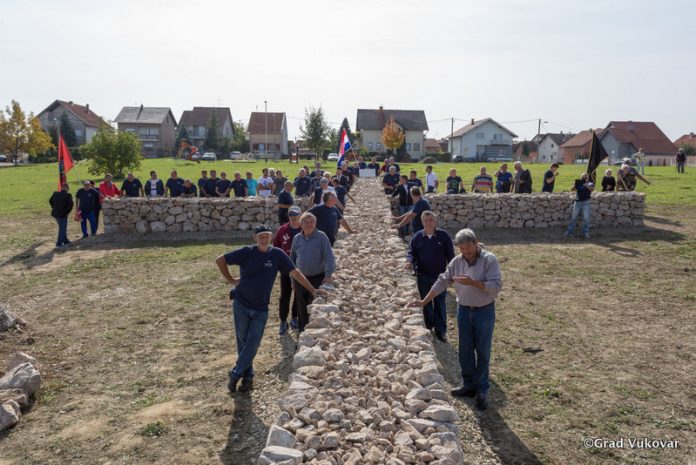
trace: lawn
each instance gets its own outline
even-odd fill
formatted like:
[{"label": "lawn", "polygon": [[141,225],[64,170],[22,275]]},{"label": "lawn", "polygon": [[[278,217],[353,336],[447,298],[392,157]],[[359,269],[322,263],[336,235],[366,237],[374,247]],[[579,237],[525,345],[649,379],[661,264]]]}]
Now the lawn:
[{"label": "lawn", "polygon": [[[0,176],[0,216],[9,215],[27,217],[36,214],[47,214],[49,210],[47,201],[53,191],[57,186],[57,164],[39,164],[1,168]],[[199,178],[201,169],[225,171],[230,179],[236,170],[243,174],[249,170],[258,178],[263,167],[273,167],[295,175],[299,166],[285,161],[267,163],[262,161],[251,162],[223,161],[198,163],[167,158],[165,159],[147,159],[135,173],[142,181],[148,178],[150,170],[156,170],[162,179],[167,179],[171,170],[176,169],[180,178],[191,178],[194,182]],[[648,203],[653,205],[674,206],[696,206],[696,169],[687,168],[687,173],[683,175],[677,174],[675,167],[646,167],[646,177],[653,182],[650,186],[638,181],[638,190],[648,193]],[[474,176],[478,174],[481,164],[460,163],[454,164],[434,164],[434,171],[443,184],[450,169],[454,168],[464,181],[465,186],[469,189]],[[568,191],[575,180],[585,168],[581,165],[561,166],[556,184],[556,191]],[[79,187],[79,180],[84,178],[100,181],[101,177],[94,177],[88,173],[86,162],[81,162],[67,174],[74,194]],[[549,167],[539,164],[524,165],[531,170],[535,191],[539,191],[544,173]],[[417,170],[419,177],[424,177],[425,165],[416,163],[401,164],[402,170]],[[498,164],[485,164],[491,174],[497,170]],[[334,167],[334,164],[323,163],[324,168]],[[314,165],[307,161],[310,168]]]}]

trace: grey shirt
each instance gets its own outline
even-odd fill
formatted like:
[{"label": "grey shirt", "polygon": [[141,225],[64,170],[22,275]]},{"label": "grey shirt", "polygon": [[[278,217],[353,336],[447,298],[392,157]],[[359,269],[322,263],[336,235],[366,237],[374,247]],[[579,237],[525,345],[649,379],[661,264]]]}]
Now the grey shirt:
[{"label": "grey shirt", "polygon": [[[438,294],[446,290],[448,286],[454,283],[454,287],[458,304],[464,306],[481,307],[492,303],[500,292],[502,285],[502,279],[496,255],[481,249],[479,255],[473,265],[469,265],[466,259],[460,254],[451,260],[444,273],[440,274],[436,282],[431,289]],[[459,284],[454,282],[453,278],[459,276],[467,276],[474,280],[483,282],[486,287],[482,290],[472,286]]]},{"label": "grey shirt", "polygon": [[300,271],[306,276],[314,276],[324,272],[326,276],[332,275],[335,271],[336,267],[334,254],[329,240],[325,233],[316,229],[310,236],[306,236],[301,232],[294,236],[292,243],[290,257]]}]

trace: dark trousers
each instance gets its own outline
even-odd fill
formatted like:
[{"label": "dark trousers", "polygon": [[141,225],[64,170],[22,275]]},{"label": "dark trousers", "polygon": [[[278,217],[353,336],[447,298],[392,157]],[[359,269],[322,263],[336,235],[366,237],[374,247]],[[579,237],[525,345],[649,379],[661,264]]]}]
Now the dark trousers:
[{"label": "dark trousers", "polygon": [[[287,321],[287,318],[290,311],[290,305],[292,293],[292,280],[289,274],[285,273],[280,273],[280,287],[279,310],[279,316],[281,321]],[[292,313],[291,315],[293,319],[297,319],[297,303],[296,299],[292,299]]]},{"label": "dark trousers", "polygon": [[[303,331],[305,327],[309,322],[308,306],[313,302],[313,297],[308,290],[298,283],[294,282],[295,290],[295,300],[297,304],[298,328],[299,332]],[[314,276],[306,276],[307,280],[317,289],[322,283],[325,276],[324,272]]]},{"label": "dark trousers", "polygon": [[97,230],[96,215],[94,211],[88,212],[82,212],[81,214],[82,218],[81,223],[81,228],[83,237],[87,237],[88,235],[87,225],[87,221],[89,221],[91,229],[91,235],[95,235]]},{"label": "dark trousers", "polygon": [[278,214],[279,224],[282,225],[289,222],[288,210],[283,211],[281,211],[279,210]]},{"label": "dark trousers", "polygon": [[677,162],[677,172],[683,174],[684,174],[685,162]]},{"label": "dark trousers", "polygon": [[[446,303],[446,291],[443,291],[423,308],[424,323],[427,329],[435,329],[436,333],[442,336],[446,335],[447,326]],[[420,296],[423,299],[428,293],[438,278],[424,275],[417,275],[417,283]]]},{"label": "dark trousers", "polygon": [[459,305],[458,310],[459,356],[459,360],[462,373],[463,386],[476,390],[478,395],[485,397],[489,388],[489,367],[495,318],[495,303],[476,309]]},{"label": "dark trousers", "polygon": [[68,216],[60,218],[55,218],[58,225],[58,232],[56,244],[59,247],[63,245],[68,245],[69,241],[67,237],[67,232]]}]

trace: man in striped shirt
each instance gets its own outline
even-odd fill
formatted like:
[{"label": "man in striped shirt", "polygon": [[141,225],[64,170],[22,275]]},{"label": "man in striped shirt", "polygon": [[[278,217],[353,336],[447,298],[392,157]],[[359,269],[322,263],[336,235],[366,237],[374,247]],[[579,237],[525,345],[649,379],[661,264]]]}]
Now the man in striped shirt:
[{"label": "man in striped shirt", "polygon": [[491,176],[487,174],[486,167],[481,165],[480,170],[480,174],[474,178],[472,185],[472,192],[477,193],[493,193],[493,180]]}]

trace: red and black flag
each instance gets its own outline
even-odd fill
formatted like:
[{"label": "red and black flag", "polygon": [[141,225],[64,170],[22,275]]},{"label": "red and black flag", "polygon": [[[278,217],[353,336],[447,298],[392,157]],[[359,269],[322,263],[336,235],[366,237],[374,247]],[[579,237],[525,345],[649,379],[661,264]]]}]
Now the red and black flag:
[{"label": "red and black flag", "polygon": [[596,184],[596,172],[597,168],[604,159],[608,158],[608,154],[602,145],[599,139],[594,131],[592,131],[592,137],[590,150],[587,171],[587,173],[591,182]]},{"label": "red and black flag", "polygon": [[73,168],[73,161],[70,152],[67,147],[65,143],[62,135],[61,134],[59,139],[58,156],[59,182],[58,190],[62,189],[63,184],[67,183],[67,178],[66,174],[69,170]]}]

